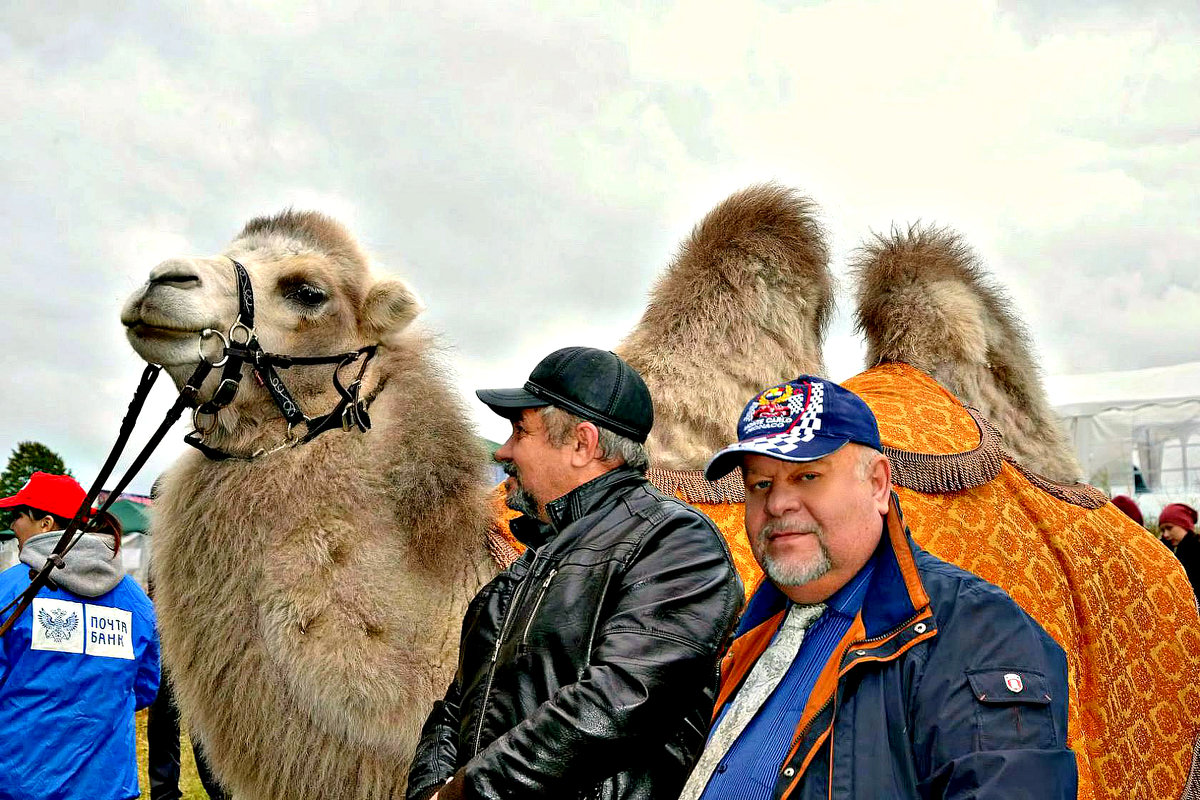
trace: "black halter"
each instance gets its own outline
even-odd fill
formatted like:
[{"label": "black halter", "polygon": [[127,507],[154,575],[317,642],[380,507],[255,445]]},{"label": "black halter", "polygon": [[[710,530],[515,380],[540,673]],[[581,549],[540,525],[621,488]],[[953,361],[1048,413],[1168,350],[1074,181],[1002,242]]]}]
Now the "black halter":
[{"label": "black halter", "polygon": [[[361,383],[369,363],[376,353],[377,345],[368,345],[357,350],[325,356],[291,356],[265,352],[254,331],[254,295],[249,275],[243,265],[230,257],[237,278],[238,316],[226,335],[212,329],[201,331],[199,343],[200,361],[213,367],[224,366],[218,387],[207,401],[198,404],[193,411],[193,431],[186,435],[184,441],[214,460],[254,458],[271,451],[260,450],[248,456],[233,455],[206,444],[202,438],[215,430],[217,412],[231,404],[241,382],[243,365],[249,364],[257,382],[265,388],[288,425],[286,439],[279,447],[307,443],[322,433],[339,427],[348,432],[353,426],[364,432],[371,427],[368,409],[371,398],[360,398]],[[332,382],[339,395],[339,402],[329,413],[312,417],[305,415],[278,373],[293,366],[336,364]],[[212,337],[220,338],[223,352],[217,360],[210,360],[205,353],[205,342]],[[340,381],[341,369],[362,359],[354,381],[346,387]],[[306,427],[304,436],[295,435],[295,428],[302,424]]]},{"label": "black halter", "polygon": [[[204,443],[201,437],[215,429],[217,411],[231,404],[240,383],[242,364],[250,364],[256,379],[265,386],[288,423],[288,440],[275,449],[302,444],[333,428],[368,430],[371,424],[367,409],[373,396],[358,398],[366,368],[378,345],[369,345],[354,351],[326,356],[305,357],[278,355],[263,351],[254,331],[254,297],[248,273],[242,265],[231,258],[238,279],[239,314],[227,336],[208,328],[199,335],[200,360],[164,418],[102,504],[99,514],[108,511],[187,407],[193,408],[194,429],[184,440],[215,461],[232,458],[252,459],[271,451],[261,450],[246,457],[226,453]],[[89,529],[89,511],[129,440],[147,396],[163,367],[148,363],[126,413],[114,445],[74,517],[70,520],[41,570],[31,571],[30,585],[0,610],[0,616],[7,615],[0,624],[0,638],[6,634],[31,603],[40,588],[50,582],[52,570],[64,567],[64,558]],[[341,399],[330,413],[315,417],[305,416],[277,373],[277,369],[320,364],[338,364],[332,379]],[[217,389],[208,401],[199,401],[199,390],[214,367],[225,366]],[[363,358],[354,382],[344,388],[339,379],[340,369]],[[204,353],[204,342],[212,336],[220,338],[224,348],[218,359],[210,360]],[[303,437],[292,436],[295,426],[304,423],[308,429]],[[210,424],[203,427],[197,423],[208,414]]]}]

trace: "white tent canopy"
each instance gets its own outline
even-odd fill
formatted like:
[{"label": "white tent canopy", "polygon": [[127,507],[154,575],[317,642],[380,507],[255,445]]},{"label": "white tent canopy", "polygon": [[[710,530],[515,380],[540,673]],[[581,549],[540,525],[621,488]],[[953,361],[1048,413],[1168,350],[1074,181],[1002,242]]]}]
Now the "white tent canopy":
[{"label": "white tent canopy", "polygon": [[1047,377],[1048,398],[1062,420],[1082,464],[1087,481],[1114,494],[1141,491],[1172,500],[1195,497],[1200,493],[1200,361],[1173,366],[1114,372]]}]

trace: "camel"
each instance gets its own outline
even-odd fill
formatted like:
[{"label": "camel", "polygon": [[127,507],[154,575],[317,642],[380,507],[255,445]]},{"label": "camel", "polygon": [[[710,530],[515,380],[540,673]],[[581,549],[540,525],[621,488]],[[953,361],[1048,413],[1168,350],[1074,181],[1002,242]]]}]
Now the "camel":
[{"label": "camel", "polygon": [[[487,532],[478,466],[461,408],[435,367],[426,338],[408,327],[418,308],[410,290],[388,281],[368,285],[363,254],[339,225],[316,215],[285,214],[251,222],[225,253],[250,267],[264,310],[259,330],[266,350],[307,354],[349,350],[377,340],[385,345],[367,375],[375,427],[367,434],[333,432],[253,461],[207,462],[198,453],[184,457],[165,478],[154,531],[164,649],[185,712],[199,729],[220,774],[244,798],[394,797],[403,782],[417,727],[448,678],[462,606],[493,571],[489,553],[504,565],[520,548],[505,537],[508,514],[492,493],[492,528]],[[1081,798],[1178,797],[1184,791],[1197,728],[1190,712],[1200,705],[1200,625],[1181,571],[1166,552],[1090,487],[1070,482],[1077,469],[1055,427],[1020,323],[958,238],[949,232],[914,227],[869,243],[858,255],[859,323],[868,340],[871,367],[845,384],[862,395],[877,415],[907,519],[918,541],[935,553],[1002,586],[1047,629],[1068,653],[1071,690],[1070,744],[1078,755]],[[769,185],[739,192],[705,217],[656,286],[642,320],[616,350],[646,377],[657,407],[650,480],[705,511],[724,531],[748,588],[759,578],[742,530],[744,492],[737,474],[709,484],[700,471],[709,454],[732,439],[740,406],[755,390],[805,372],[823,373],[820,340],[834,303],[827,248],[813,203],[796,192]],[[229,327],[236,311],[228,262],[222,257],[165,262],[130,301],[123,315],[136,350],[183,382],[193,365],[198,330]],[[234,405],[219,414],[213,443],[247,455],[285,440],[286,428],[262,391],[248,382]],[[319,413],[334,402],[327,368],[310,368],[292,388],[303,406]],[[923,335],[939,319],[945,336]],[[351,540],[358,529],[388,534]]]},{"label": "camel", "polygon": [[[867,339],[868,370],[843,383],[864,398],[878,417],[902,505],[915,539],[932,552],[1001,586],[1050,632],[1068,654],[1071,685],[1069,739],[1080,769],[1080,798],[1169,798],[1200,790],[1200,773],[1191,760],[1200,747],[1195,711],[1200,705],[1200,622],[1182,571],[1169,553],[1092,488],[1075,482],[1080,470],[1050,410],[1027,335],[1001,289],[990,281],[963,240],[947,229],[913,226],[869,241],[854,257],[858,327]],[[731,544],[748,588],[761,577],[743,535],[740,475],[710,485],[700,472],[709,454],[735,438],[735,422],[744,402],[756,390],[823,367],[818,333],[832,312],[825,246],[812,201],[776,186],[759,186],[737,193],[710,212],[657,283],[643,318],[616,350],[645,375],[655,401],[657,429],[670,432],[651,441],[652,481],[698,506],[716,521]],[[702,424],[692,422],[696,407],[702,409]]]},{"label": "camel", "polygon": [[[295,355],[325,355],[380,344],[362,380],[373,426],[368,432],[332,430],[296,447],[287,446],[287,426],[264,389],[246,376],[231,406],[219,412],[207,444],[241,457],[216,462],[195,451],[186,454],[164,474],[154,511],[152,568],[165,663],[181,707],[220,779],[239,799],[403,798],[409,764],[425,715],[444,691],[456,663],[458,634],[466,604],[497,569],[485,542],[489,522],[482,448],[426,334],[410,325],[421,306],[404,282],[371,276],[366,255],[341,224],[315,213],[288,211],[250,221],[220,256],[175,259],[157,265],[121,312],[130,343],[146,361],[161,364],[180,386],[196,364],[199,331],[228,331],[238,313],[232,257],[248,270],[256,298],[256,331],[265,351]],[[325,413],[336,404],[331,365],[285,369],[284,380],[300,407],[310,416]],[[216,372],[200,392],[205,398],[215,389]]]},{"label": "camel", "polygon": [[[1200,623],[1185,576],[1171,555],[1092,487],[1073,482],[1079,468],[1050,410],[1027,336],[1002,290],[991,283],[966,244],[952,231],[916,226],[873,239],[856,253],[858,324],[868,343],[868,369],[843,384],[863,397],[876,414],[907,524],[922,547],[1002,587],[1055,638],[1067,653],[1070,685],[1068,742],[1078,757],[1080,798],[1172,798],[1200,790],[1196,711],[1200,706]],[[711,453],[735,438],[736,417],[752,392],[805,372],[821,374],[820,333],[833,308],[825,245],[813,202],[794,191],[768,185],[738,192],[709,213],[656,284],[641,321],[616,350],[645,376],[657,410],[649,478],[662,490],[690,502],[714,520],[728,541],[748,592],[762,579],[743,532],[744,489],[738,472],[710,484],[701,471]]]}]

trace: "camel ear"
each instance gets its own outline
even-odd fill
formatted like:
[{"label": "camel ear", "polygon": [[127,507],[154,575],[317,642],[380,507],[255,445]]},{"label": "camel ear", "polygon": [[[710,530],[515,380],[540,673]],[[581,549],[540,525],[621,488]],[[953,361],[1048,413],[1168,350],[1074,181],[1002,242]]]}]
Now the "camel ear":
[{"label": "camel ear", "polygon": [[423,306],[413,290],[400,280],[390,279],[378,282],[370,289],[364,302],[360,325],[362,331],[370,337],[381,339],[391,334],[399,333],[423,310]]}]

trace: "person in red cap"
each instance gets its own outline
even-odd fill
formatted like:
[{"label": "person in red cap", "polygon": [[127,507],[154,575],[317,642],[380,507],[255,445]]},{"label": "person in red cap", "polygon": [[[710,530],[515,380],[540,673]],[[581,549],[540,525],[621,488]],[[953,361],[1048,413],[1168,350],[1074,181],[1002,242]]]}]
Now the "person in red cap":
[{"label": "person in red cap", "polygon": [[1174,553],[1183,566],[1196,595],[1198,604],[1200,604],[1200,535],[1196,531],[1198,513],[1195,509],[1183,503],[1172,503],[1164,507],[1158,518],[1159,533],[1162,540]]},{"label": "person in red cap", "polygon": [[[119,547],[121,528],[115,517],[92,513],[81,537],[30,604],[0,641],[0,731],[25,734],[6,736],[0,751],[0,800],[39,798],[123,800],[139,797],[133,712],[150,704],[159,686],[159,647],[153,607],[142,589],[124,573]],[[0,607],[8,604],[29,588],[32,574],[43,567],[65,529],[87,498],[84,490],[72,477],[35,472],[20,492],[0,500],[20,545],[20,563],[0,573]]]},{"label": "person in red cap", "polygon": [[43,533],[63,530],[76,513],[86,497],[86,491],[70,476],[35,472],[17,494],[0,500],[0,508],[11,509],[11,529],[15,533],[19,544],[22,548],[31,537]]},{"label": "person in red cap", "polygon": [[1144,525],[1144,519],[1141,510],[1135,501],[1127,495],[1117,495],[1112,498],[1111,502],[1123,513],[1139,525]]}]

